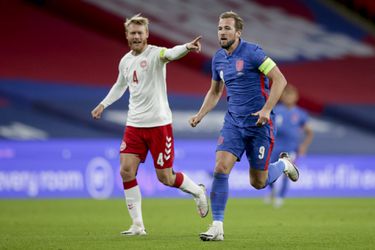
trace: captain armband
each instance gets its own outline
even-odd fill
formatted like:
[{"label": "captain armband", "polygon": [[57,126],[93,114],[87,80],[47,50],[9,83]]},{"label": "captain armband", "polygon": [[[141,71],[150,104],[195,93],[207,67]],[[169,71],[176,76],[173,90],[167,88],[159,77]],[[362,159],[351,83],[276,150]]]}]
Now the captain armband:
[{"label": "captain armband", "polygon": [[267,57],[259,67],[258,69],[265,75],[267,75],[276,65],[276,64],[271,58]]},{"label": "captain armband", "polygon": [[161,59],[170,60],[168,61],[176,60],[184,56],[188,53],[189,49],[188,51],[186,44],[182,45],[178,45],[172,48],[168,49],[164,48],[161,50],[159,55]]}]

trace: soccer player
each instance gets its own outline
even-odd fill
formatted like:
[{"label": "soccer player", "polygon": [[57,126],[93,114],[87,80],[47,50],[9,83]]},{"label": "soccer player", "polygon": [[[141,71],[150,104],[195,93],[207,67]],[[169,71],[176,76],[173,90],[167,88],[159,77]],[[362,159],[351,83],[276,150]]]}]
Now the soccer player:
[{"label": "soccer player", "polygon": [[146,235],[141,208],[141,194],[136,177],[139,164],[144,162],[149,150],[151,153],[158,180],[165,185],[176,188],[193,195],[200,217],[206,217],[209,208],[204,185],[198,185],[182,172],[174,172],[172,168],[174,159],[174,139],[172,129],[172,115],[169,107],[166,90],[166,64],[170,61],[176,60],[184,56],[191,51],[199,52],[201,48],[199,36],[189,43],[176,46],[170,49],[149,45],[147,41],[149,35],[148,24],[148,19],[139,15],[136,15],[125,21],[126,39],[131,50],[120,60],[118,78],[108,94],[92,112],[93,119],[99,119],[106,108],[121,97],[128,87],[130,94],[128,115],[125,130],[120,148],[120,172],[123,182],[125,198],[130,216],[132,220],[132,224],[128,230],[122,232],[123,235]]},{"label": "soccer player", "polygon": [[[279,155],[283,152],[287,152],[292,160],[295,161],[297,157],[305,154],[313,138],[313,131],[308,123],[309,116],[305,110],[297,106],[297,102],[299,97],[297,89],[289,83],[285,88],[280,98],[280,102],[275,106],[274,111],[276,116],[275,121],[276,121],[277,131],[275,139],[275,145],[271,157],[271,162],[276,161]],[[273,203],[274,207],[279,207],[283,205],[284,199],[288,189],[289,184],[289,180],[285,175],[284,177],[279,178],[277,182],[270,185],[271,191],[269,196],[266,196],[266,203]]]},{"label": "soccer player", "polygon": [[[224,213],[228,197],[228,181],[229,175],[236,161],[240,161],[241,157],[245,151],[250,165],[250,184],[257,189],[263,189],[284,173],[293,181],[297,181],[299,177],[298,170],[286,154],[282,154],[279,161],[269,165],[274,139],[274,126],[272,109],[277,102],[284,88],[287,84],[286,80],[273,60],[266,56],[262,48],[255,44],[240,39],[243,28],[243,19],[232,11],[220,14],[218,26],[218,37],[221,48],[217,51],[212,60],[212,77],[211,86],[198,113],[189,119],[190,126],[195,127],[209,111],[214,108],[222,95],[224,87],[226,85],[228,108],[220,134],[216,151],[216,162],[211,193],[211,205],[213,222],[208,231],[200,234],[200,238],[205,241],[216,240],[224,240],[224,232],[223,227]],[[274,83],[269,90],[269,79]]]}]

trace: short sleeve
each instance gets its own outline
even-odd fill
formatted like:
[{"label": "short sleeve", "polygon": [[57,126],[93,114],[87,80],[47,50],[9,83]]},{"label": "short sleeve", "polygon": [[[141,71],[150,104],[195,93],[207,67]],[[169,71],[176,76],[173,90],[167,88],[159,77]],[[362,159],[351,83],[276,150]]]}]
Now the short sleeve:
[{"label": "short sleeve", "polygon": [[276,64],[272,59],[267,56],[266,55],[264,51],[261,47],[257,46],[254,51],[253,56],[252,54],[253,65],[254,67],[259,69],[259,71],[266,75],[276,66]]},{"label": "short sleeve", "polygon": [[261,47],[257,46],[256,47],[253,52],[251,56],[252,63],[255,68],[259,68],[262,64],[267,58],[264,51]]},{"label": "short sleeve", "polygon": [[212,75],[212,79],[216,81],[220,81],[221,79],[219,73],[218,71],[217,73],[216,66],[216,57],[217,59],[216,55],[212,58],[211,67]]}]

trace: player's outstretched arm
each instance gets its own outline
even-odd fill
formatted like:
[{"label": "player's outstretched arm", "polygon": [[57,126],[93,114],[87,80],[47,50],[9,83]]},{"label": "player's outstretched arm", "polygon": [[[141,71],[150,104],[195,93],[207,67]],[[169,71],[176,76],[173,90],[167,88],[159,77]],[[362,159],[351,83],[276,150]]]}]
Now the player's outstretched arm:
[{"label": "player's outstretched arm", "polygon": [[190,42],[186,44],[186,48],[190,51],[194,51],[198,53],[201,51],[201,45],[200,41],[202,37],[203,36],[199,36],[197,37],[193,40]]},{"label": "player's outstretched arm", "polygon": [[309,146],[311,143],[313,139],[314,134],[312,129],[309,124],[305,124],[303,128],[305,136],[303,142],[300,144],[298,152],[298,155],[305,155]]},{"label": "player's outstretched arm", "polygon": [[224,84],[222,81],[218,81],[212,80],[211,82],[211,86],[205,97],[204,101],[198,113],[193,116],[189,119],[189,123],[192,127],[196,127],[206,114],[212,110],[217,104],[221,97],[224,89]]},{"label": "player's outstretched arm", "polygon": [[160,52],[160,56],[162,60],[166,61],[170,61],[177,60],[181,58],[191,51],[194,51],[199,53],[201,50],[201,46],[200,42],[201,36],[199,36],[195,38],[195,39],[188,43],[182,45],[178,45],[170,49],[164,49]]}]

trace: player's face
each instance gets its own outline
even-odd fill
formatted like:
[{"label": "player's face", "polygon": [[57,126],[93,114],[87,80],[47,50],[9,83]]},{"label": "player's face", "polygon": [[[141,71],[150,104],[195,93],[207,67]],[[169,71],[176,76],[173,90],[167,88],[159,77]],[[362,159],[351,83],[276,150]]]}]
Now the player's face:
[{"label": "player's face", "polygon": [[281,97],[281,101],[286,105],[289,106],[293,106],[297,103],[298,99],[298,93],[296,91],[289,89],[288,89],[284,91]]},{"label": "player's face", "polygon": [[219,20],[218,31],[218,36],[219,42],[221,47],[227,50],[239,39],[241,33],[240,31],[236,31],[235,26],[235,20],[232,18],[225,18]]},{"label": "player's face", "polygon": [[128,44],[131,50],[136,54],[140,54],[146,48],[148,36],[149,35],[148,31],[144,25],[132,24],[130,24],[127,28],[126,37],[128,41]]}]

